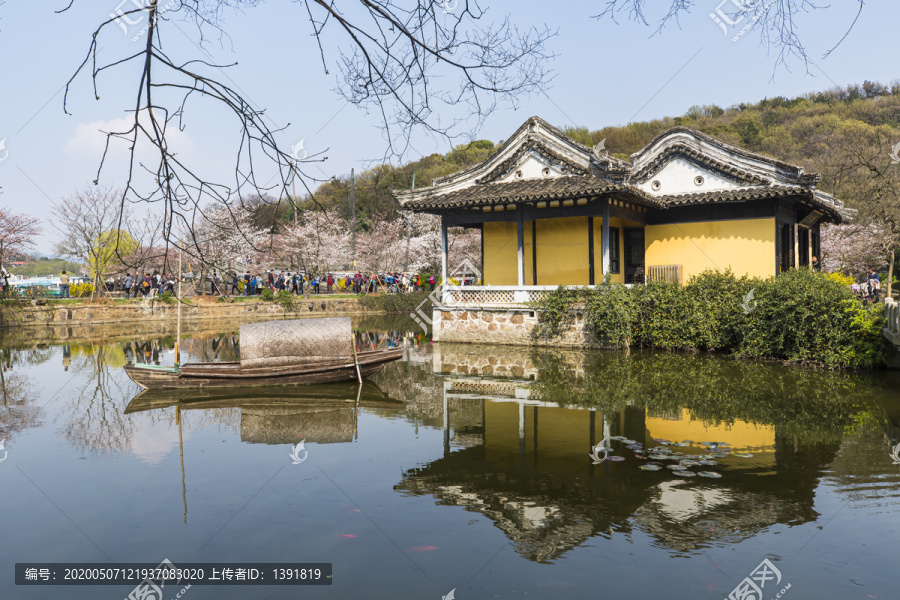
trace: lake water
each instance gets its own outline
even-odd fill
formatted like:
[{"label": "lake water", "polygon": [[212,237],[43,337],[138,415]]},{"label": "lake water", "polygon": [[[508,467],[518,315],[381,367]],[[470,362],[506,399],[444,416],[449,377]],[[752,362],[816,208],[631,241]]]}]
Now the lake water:
[{"label": "lake water", "polygon": [[[900,440],[900,377],[892,373],[829,373],[701,355],[560,351],[434,343],[410,321],[355,321],[360,348],[402,344],[406,355],[366,383],[257,391],[227,390],[216,395],[142,394],[120,368],[129,360],[173,364],[172,335],[145,335],[40,343],[20,331],[0,342],[4,400],[0,420],[0,599],[126,599],[134,586],[15,586],[12,566],[18,562],[160,563],[283,562],[333,563],[332,586],[193,586],[180,597],[200,599],[483,599],[680,598],[722,600],[740,586],[761,585],[763,599],[900,599],[897,559],[900,540],[900,468],[889,455]],[[235,360],[239,353],[236,328],[186,334],[184,360]],[[167,585],[163,598],[169,600],[182,590]]]}]

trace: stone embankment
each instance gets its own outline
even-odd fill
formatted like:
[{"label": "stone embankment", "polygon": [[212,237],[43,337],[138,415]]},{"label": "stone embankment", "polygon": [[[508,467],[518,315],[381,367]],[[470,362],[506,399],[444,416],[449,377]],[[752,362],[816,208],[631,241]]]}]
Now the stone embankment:
[{"label": "stone embankment", "polygon": [[[149,303],[136,301],[127,304],[117,303],[53,304],[41,306],[28,306],[9,313],[5,325],[9,327],[21,327],[55,325],[72,326],[154,322],[174,322],[177,318],[177,304],[164,304],[157,301]],[[308,300],[299,298],[292,311],[276,303],[259,301],[218,302],[194,301],[182,305],[182,319],[186,321],[229,321],[264,318],[274,319],[365,314],[370,312],[355,298],[329,298],[313,297]]]},{"label": "stone embankment", "polygon": [[579,312],[575,314],[573,320],[559,338],[548,338],[532,335],[535,328],[539,326],[538,314],[533,310],[527,309],[441,309],[436,308],[433,312],[433,335],[435,341],[446,342],[476,343],[585,348],[598,348],[603,346],[597,343],[592,334],[586,329],[583,314]]}]

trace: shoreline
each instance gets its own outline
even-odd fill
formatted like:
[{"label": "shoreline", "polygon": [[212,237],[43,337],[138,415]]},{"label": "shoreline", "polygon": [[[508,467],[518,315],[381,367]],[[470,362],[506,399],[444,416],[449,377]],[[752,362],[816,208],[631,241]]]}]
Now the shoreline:
[{"label": "shoreline", "polygon": [[[53,303],[41,306],[32,305],[5,311],[5,320],[0,329],[10,330],[40,326],[78,326],[105,325],[122,323],[163,322],[175,321],[177,317],[177,303],[165,304],[159,301],[145,302],[136,300],[128,303],[101,302],[89,303]],[[253,299],[236,301],[194,301],[182,304],[182,321],[213,321],[263,317],[273,318],[346,315],[385,314],[384,311],[368,309],[355,297],[319,297],[311,296],[309,300],[299,296],[292,311],[277,303]]]}]

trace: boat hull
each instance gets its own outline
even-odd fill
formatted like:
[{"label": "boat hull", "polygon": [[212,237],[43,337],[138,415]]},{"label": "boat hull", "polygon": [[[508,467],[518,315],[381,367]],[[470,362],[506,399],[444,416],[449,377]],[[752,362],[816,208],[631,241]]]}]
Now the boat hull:
[{"label": "boat hull", "polygon": [[[132,380],[145,389],[182,388],[247,387],[304,385],[357,380],[356,365],[352,359],[297,366],[257,369],[242,369],[240,362],[187,363],[178,370],[161,368],[147,368],[126,364],[125,371]],[[364,378],[370,377],[382,369],[386,363],[400,359],[404,353],[402,349],[361,352],[358,357],[360,375]]]}]

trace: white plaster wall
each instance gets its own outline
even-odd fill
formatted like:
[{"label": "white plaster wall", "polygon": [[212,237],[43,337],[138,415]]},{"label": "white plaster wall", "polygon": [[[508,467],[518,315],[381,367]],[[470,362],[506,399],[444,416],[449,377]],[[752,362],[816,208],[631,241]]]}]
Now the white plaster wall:
[{"label": "white plaster wall", "polygon": [[[545,178],[558,177],[563,174],[559,170],[547,164],[540,155],[533,151],[531,151],[522,158],[517,166],[511,170],[509,174],[498,181],[503,182],[508,182],[520,179]],[[549,168],[550,171],[548,175],[543,175],[543,168]],[[516,173],[520,169],[522,173],[522,178],[516,177]]]},{"label": "white plaster wall", "polygon": [[[699,193],[721,190],[729,190],[744,187],[708,171],[692,162],[679,157],[673,160],[657,173],[638,187],[649,194],[658,196],[676,194]],[[694,180],[698,175],[704,177],[704,184],[699,186],[695,184]],[[651,186],[656,179],[661,183],[661,189],[654,191]]]}]

